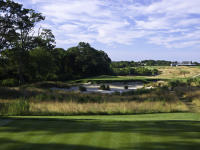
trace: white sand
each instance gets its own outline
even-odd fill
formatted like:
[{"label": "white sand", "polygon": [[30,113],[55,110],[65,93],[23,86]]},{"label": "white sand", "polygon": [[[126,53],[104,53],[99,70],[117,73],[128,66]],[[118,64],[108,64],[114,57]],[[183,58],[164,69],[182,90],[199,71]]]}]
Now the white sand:
[{"label": "white sand", "polygon": [[[144,87],[143,83],[135,82],[121,83],[123,82],[118,82],[114,83],[105,83],[105,85],[109,85],[110,89],[109,91],[104,90],[100,90],[99,88],[101,84],[96,84],[86,83],[82,85],[87,88],[87,91],[83,93],[90,93],[94,92],[101,93],[107,93],[120,92],[120,93],[123,92],[127,92],[127,91],[139,89]],[[73,86],[68,89],[54,88],[50,88],[53,90],[57,90],[74,91],[79,91],[79,86]],[[128,89],[124,89],[125,84],[126,85],[128,86]]]}]

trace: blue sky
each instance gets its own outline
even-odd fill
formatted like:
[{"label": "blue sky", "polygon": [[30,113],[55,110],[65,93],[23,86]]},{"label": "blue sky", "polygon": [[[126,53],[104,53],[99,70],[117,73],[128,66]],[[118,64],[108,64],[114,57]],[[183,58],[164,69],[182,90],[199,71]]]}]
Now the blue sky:
[{"label": "blue sky", "polygon": [[113,60],[135,60],[152,59],[179,60],[177,61],[187,60],[200,61],[200,0],[14,0],[17,2],[24,4],[25,7],[34,9],[42,13],[46,16],[46,20],[37,25],[46,28],[50,28],[53,32],[56,38],[57,47],[68,48],[77,45],[77,43],[81,41],[88,42],[97,49],[101,49],[107,52],[112,59]]}]

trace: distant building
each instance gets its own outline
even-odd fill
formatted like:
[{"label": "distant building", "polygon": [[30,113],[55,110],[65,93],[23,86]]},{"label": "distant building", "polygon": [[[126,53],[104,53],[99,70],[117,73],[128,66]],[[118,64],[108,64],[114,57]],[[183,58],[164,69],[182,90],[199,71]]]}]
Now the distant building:
[{"label": "distant building", "polygon": [[171,63],[171,66],[195,66],[197,65],[191,62],[193,61],[185,61],[181,62],[175,62]]}]

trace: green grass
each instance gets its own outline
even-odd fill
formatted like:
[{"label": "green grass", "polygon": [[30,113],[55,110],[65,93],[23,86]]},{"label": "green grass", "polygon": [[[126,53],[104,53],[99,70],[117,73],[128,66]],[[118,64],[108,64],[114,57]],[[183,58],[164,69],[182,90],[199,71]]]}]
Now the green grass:
[{"label": "green grass", "polygon": [[157,114],[139,115],[117,116],[79,116],[57,117],[10,117],[14,120],[6,125],[0,127],[0,150],[43,150],[95,150],[180,150],[199,150],[200,144],[200,114],[186,113],[175,113],[173,114]]},{"label": "green grass", "polygon": [[[194,76],[200,74],[200,67],[198,66],[191,67],[183,66],[176,67],[166,66],[144,66],[150,69],[157,69],[161,72],[159,75],[153,76],[114,76],[104,75],[93,77],[77,80],[70,81],[67,83],[81,83],[88,82],[88,81],[100,83],[109,82],[121,82],[138,81],[145,82],[159,80],[163,80],[180,79],[189,78]],[[181,73],[180,75],[180,71],[187,71],[190,73],[185,75],[184,77]]]},{"label": "green grass", "polygon": [[69,83],[80,83],[91,82],[96,83],[94,82],[99,83],[117,82],[132,82],[136,81],[145,82],[145,83],[149,81],[153,81],[157,79],[153,79],[147,76],[112,76],[106,75],[102,75],[100,76],[99,76],[87,78],[82,79],[78,80],[69,81]]}]

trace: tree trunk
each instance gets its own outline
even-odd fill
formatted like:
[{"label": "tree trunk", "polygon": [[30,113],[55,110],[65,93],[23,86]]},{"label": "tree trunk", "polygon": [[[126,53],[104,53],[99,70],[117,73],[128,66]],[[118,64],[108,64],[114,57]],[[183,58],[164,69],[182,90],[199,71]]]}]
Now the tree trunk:
[{"label": "tree trunk", "polygon": [[22,85],[24,83],[23,72],[23,68],[21,60],[19,62],[18,74],[19,76],[19,85]]}]

